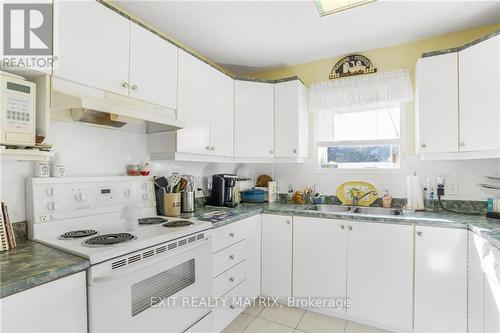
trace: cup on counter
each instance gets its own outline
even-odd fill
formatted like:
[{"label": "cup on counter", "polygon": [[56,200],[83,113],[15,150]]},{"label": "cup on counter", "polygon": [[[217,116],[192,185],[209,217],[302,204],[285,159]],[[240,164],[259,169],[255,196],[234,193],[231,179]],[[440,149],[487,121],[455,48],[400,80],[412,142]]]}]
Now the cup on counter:
[{"label": "cup on counter", "polygon": [[163,195],[164,209],[165,216],[172,217],[176,217],[180,215],[181,211],[181,193],[164,193]]}]

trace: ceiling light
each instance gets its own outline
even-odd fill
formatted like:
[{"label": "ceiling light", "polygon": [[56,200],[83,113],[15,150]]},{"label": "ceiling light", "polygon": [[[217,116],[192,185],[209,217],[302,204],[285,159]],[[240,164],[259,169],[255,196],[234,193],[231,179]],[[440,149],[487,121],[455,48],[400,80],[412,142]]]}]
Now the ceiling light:
[{"label": "ceiling light", "polygon": [[368,4],[377,0],[313,0],[316,7],[319,12],[320,16],[323,16],[350,9],[359,6]]}]

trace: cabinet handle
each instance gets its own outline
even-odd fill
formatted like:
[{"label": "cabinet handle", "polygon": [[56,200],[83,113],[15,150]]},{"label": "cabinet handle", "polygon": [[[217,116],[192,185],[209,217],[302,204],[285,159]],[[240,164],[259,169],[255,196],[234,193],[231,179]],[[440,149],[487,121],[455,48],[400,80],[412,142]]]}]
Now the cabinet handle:
[{"label": "cabinet handle", "polygon": [[428,146],[424,143],[422,143],[421,146],[422,148],[426,148]]},{"label": "cabinet handle", "polygon": [[290,224],[290,221],[288,220],[286,220],[286,224]]},{"label": "cabinet handle", "polygon": [[417,231],[417,236],[422,237],[423,236],[423,232],[421,231]]},{"label": "cabinet handle", "polygon": [[460,142],[460,147],[464,147],[466,145],[465,142]]},{"label": "cabinet handle", "polygon": [[352,231],[353,230],[352,226],[347,227],[350,228],[348,229]]},{"label": "cabinet handle", "polygon": [[130,85],[126,82],[122,82],[121,86],[124,88],[128,88],[129,86]]},{"label": "cabinet handle", "polygon": [[346,228],[344,227],[346,226],[342,225],[339,227],[343,230]]},{"label": "cabinet handle", "polygon": [[234,309],[235,307],[232,303],[229,307],[230,309]]},{"label": "cabinet handle", "polygon": [[235,280],[235,278],[234,277],[230,277],[229,280],[230,282],[234,282]]},{"label": "cabinet handle", "polygon": [[211,147],[210,146],[206,146],[205,148],[206,150],[210,150]]},{"label": "cabinet handle", "polygon": [[270,150],[269,153],[272,154],[275,152],[272,150]]},{"label": "cabinet handle", "polygon": [[231,237],[234,237],[236,235],[233,233],[229,233],[230,238]]},{"label": "cabinet handle", "polygon": [[215,151],[215,147],[213,145],[211,148],[211,151]]},{"label": "cabinet handle", "polygon": [[131,88],[133,90],[138,90],[138,86],[136,85],[132,85]]},{"label": "cabinet handle", "polygon": [[297,153],[297,149],[293,149],[293,153],[296,154]]},{"label": "cabinet handle", "polygon": [[235,256],[234,255],[230,255],[229,258],[230,260],[234,260]]}]

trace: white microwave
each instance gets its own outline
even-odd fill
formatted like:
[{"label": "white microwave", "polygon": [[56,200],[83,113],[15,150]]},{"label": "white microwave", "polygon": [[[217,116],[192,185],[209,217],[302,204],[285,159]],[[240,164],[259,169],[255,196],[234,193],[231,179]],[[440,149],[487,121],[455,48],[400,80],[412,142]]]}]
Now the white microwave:
[{"label": "white microwave", "polygon": [[1,72],[0,77],[1,86],[0,97],[1,116],[0,119],[0,144],[11,146],[35,146],[36,118],[36,87],[35,83],[27,81],[20,77],[14,77]]}]

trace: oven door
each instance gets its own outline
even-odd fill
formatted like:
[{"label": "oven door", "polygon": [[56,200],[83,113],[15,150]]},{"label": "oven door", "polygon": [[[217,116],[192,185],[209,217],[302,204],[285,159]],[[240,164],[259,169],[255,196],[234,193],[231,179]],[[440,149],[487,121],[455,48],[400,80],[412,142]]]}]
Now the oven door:
[{"label": "oven door", "polygon": [[114,271],[99,269],[100,265],[111,265],[108,261],[89,268],[88,280],[89,332],[184,332],[195,325],[209,314],[211,310],[208,306],[191,307],[183,305],[183,298],[191,296],[211,296],[211,243],[208,239],[198,244],[193,244],[156,260],[145,260]]}]

